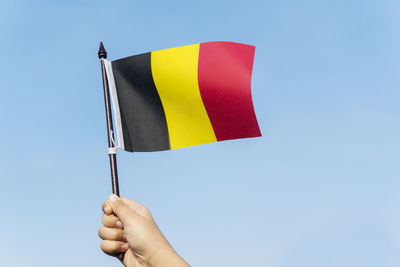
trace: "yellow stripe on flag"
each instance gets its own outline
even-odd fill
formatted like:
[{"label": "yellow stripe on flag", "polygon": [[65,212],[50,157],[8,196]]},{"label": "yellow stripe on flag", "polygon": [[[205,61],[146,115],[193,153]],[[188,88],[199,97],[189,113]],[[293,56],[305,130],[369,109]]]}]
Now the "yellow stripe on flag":
[{"label": "yellow stripe on flag", "polygon": [[169,132],[171,149],[181,148],[205,143],[216,142],[217,140],[207,113],[202,100],[198,84],[198,70],[199,44],[156,51],[151,53],[151,66],[153,79],[160,97],[165,113]]}]

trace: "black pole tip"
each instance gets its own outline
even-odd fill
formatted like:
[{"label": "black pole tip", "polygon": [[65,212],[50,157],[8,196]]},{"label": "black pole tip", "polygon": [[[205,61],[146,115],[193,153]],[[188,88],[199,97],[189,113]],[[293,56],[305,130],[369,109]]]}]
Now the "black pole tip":
[{"label": "black pole tip", "polygon": [[107,53],[102,42],[100,42],[100,46],[99,48],[98,55],[99,59],[105,58],[103,59],[107,58]]}]

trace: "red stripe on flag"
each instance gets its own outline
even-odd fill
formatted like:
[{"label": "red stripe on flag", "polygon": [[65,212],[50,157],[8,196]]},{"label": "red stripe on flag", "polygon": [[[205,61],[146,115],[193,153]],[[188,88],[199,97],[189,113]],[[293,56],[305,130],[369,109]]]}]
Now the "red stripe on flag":
[{"label": "red stripe on flag", "polygon": [[257,137],[261,135],[255,114],[251,94],[251,77],[255,47],[243,44],[228,42],[209,42],[200,44],[198,71],[198,79],[201,96],[218,141],[250,137]]}]

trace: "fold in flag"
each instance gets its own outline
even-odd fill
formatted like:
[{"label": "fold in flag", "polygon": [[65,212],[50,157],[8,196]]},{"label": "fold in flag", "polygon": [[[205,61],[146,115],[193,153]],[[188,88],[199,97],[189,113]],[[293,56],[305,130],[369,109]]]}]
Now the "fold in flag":
[{"label": "fold in flag", "polygon": [[112,101],[118,143],[118,147],[128,151],[155,151],[175,149],[196,145],[226,140],[261,136],[254,110],[251,95],[251,77],[255,47],[250,45],[228,42],[209,42],[156,51],[128,57],[113,61],[104,60]]}]

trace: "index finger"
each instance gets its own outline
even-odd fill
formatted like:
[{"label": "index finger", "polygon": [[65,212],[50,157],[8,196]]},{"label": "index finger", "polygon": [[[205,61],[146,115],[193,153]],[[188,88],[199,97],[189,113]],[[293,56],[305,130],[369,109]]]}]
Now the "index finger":
[{"label": "index finger", "polygon": [[106,215],[110,215],[114,212],[112,212],[112,207],[108,201],[109,200],[105,201],[102,205],[102,209],[103,211]]}]

